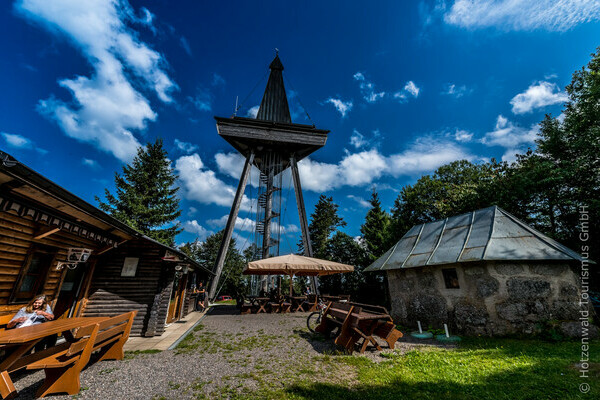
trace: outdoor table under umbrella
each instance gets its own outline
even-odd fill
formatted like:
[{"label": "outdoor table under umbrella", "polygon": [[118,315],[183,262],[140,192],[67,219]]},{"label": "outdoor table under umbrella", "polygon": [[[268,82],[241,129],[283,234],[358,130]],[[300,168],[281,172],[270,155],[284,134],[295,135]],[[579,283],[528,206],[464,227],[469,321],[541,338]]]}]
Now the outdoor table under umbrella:
[{"label": "outdoor table under umbrella", "polygon": [[[323,276],[354,271],[354,267],[349,265],[326,260],[291,254],[280,256],[249,262],[244,269],[243,274],[250,275],[277,275],[302,276]],[[292,295],[292,279],[290,279],[290,295]]]}]

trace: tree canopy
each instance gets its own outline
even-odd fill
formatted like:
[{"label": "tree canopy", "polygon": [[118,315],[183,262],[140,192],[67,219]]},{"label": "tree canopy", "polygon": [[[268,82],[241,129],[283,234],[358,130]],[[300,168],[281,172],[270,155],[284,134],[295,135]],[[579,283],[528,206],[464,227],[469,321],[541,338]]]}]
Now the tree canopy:
[{"label": "tree canopy", "polygon": [[131,163],[123,166],[122,175],[115,173],[115,179],[116,195],[111,194],[109,190],[105,189],[106,202],[103,202],[96,196],[100,208],[131,227],[160,242],[170,246],[174,245],[176,235],[182,231],[176,221],[180,215],[179,200],[176,195],[179,188],[174,185],[178,177],[172,169],[161,139],[157,139],[154,143],[149,143],[144,147],[138,148],[137,154]]},{"label": "tree canopy", "polygon": [[[226,294],[233,296],[246,293],[248,286],[248,277],[241,275],[249,254],[242,255],[236,246],[235,238],[232,238],[226,256],[220,282],[220,295]],[[222,230],[207,237],[204,242],[194,241],[185,244],[179,248],[202,266],[209,270],[213,270],[224,233]]]}]

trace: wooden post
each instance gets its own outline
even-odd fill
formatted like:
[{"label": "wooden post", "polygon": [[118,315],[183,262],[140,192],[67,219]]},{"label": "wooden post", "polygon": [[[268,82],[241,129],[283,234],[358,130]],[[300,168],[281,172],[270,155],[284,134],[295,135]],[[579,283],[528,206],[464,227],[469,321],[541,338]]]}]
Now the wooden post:
[{"label": "wooden post", "polygon": [[[290,162],[298,211],[302,234],[302,239],[305,256],[312,257],[313,255],[307,219],[303,197],[299,172],[296,161],[294,156],[291,156]],[[318,295],[318,282],[316,277],[311,277],[312,289],[314,293]]]},{"label": "wooden post", "polygon": [[214,299],[222,270],[235,224],[238,215],[250,170],[254,161],[254,152],[251,152],[249,156],[246,159],[240,180],[225,229],[218,256],[215,265],[215,275],[212,280],[209,292],[209,299],[212,300]]}]

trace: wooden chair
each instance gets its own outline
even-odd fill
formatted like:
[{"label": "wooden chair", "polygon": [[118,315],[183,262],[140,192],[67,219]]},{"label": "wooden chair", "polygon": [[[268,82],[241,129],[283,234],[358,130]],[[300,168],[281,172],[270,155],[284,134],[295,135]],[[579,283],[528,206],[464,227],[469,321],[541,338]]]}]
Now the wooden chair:
[{"label": "wooden chair", "polygon": [[64,350],[57,352],[56,347],[42,351],[40,357],[46,351],[49,355],[27,365],[26,369],[45,369],[46,378],[36,395],[42,397],[52,393],[61,393],[65,392],[71,395],[78,393],[80,388],[79,373],[88,364],[92,352],[99,351],[98,362],[104,360],[122,360],[124,356],[123,347],[129,336],[133,320],[138,311],[134,311],[101,321],[94,325],[85,326],[78,329],[74,336],[75,341],[71,343],[66,342],[58,346],[65,346]]}]

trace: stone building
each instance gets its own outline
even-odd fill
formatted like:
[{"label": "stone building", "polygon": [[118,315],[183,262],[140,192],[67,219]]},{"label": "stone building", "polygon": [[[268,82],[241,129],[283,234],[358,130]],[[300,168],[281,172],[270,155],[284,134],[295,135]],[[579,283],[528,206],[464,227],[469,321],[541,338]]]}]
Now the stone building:
[{"label": "stone building", "polygon": [[418,320],[426,327],[442,328],[446,322],[453,330],[465,334],[502,335],[518,333],[533,333],[547,323],[556,324],[565,335],[574,336],[580,331],[580,292],[576,270],[582,259],[580,255],[542,234],[495,205],[488,208],[413,227],[398,243],[365,270],[387,272],[393,317],[397,323],[415,327]]}]

